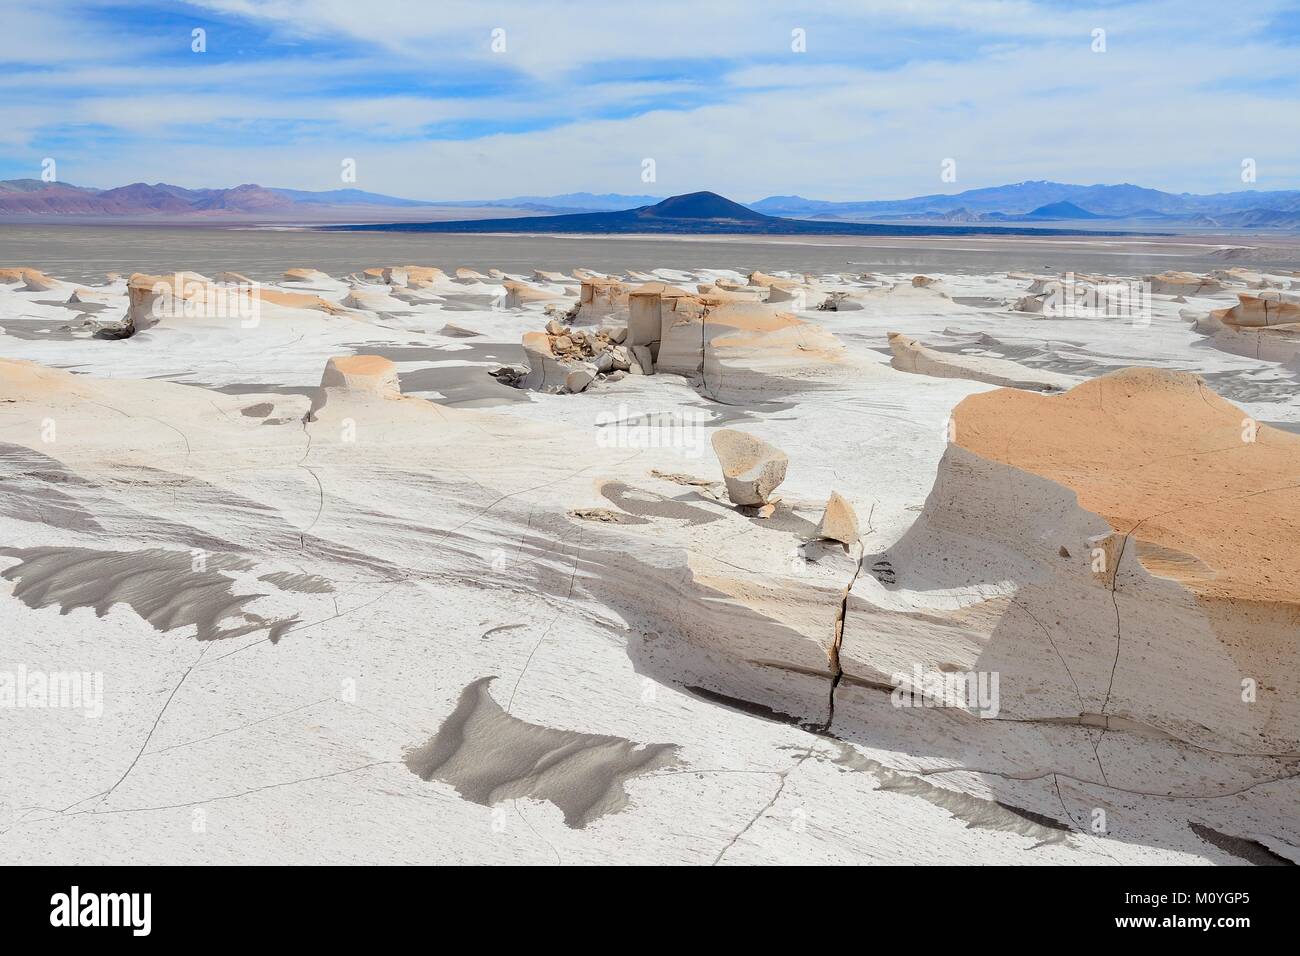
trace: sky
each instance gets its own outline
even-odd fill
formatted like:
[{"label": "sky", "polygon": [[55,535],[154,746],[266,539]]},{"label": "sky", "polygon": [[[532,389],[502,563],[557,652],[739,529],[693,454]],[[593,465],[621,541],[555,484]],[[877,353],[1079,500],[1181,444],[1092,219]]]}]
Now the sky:
[{"label": "sky", "polygon": [[[898,198],[1039,179],[1081,183],[1129,182],[1181,193],[1300,188],[1300,3],[1274,0],[1166,0],[1079,3],[1062,0],[822,0],[808,3],[735,0],[412,2],[408,0],[204,0],[188,2],[0,1],[0,178],[39,177],[48,158],[61,181],[96,187],[162,181],[192,188],[246,184],[309,189],[355,188],[425,200],[462,200],[584,191],[667,196],[707,188],[741,201],[791,194],[829,200]],[[1254,160],[1255,183],[1242,183],[1244,160]]]}]

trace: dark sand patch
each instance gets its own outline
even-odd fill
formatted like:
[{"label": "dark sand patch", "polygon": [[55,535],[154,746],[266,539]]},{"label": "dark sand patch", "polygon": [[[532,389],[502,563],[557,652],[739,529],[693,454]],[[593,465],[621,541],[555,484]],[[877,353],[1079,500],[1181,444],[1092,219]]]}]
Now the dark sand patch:
[{"label": "dark sand patch", "polygon": [[465,688],[456,707],[432,739],[408,752],[404,759],[407,767],[424,781],[436,780],[451,785],[465,799],[489,807],[507,799],[527,798],[549,801],[562,811],[567,826],[580,829],[605,815],[621,811],[630,803],[623,785],[633,777],[664,767],[677,765],[675,744],[638,744],[622,738],[554,729],[526,722],[507,714],[488,692],[493,676],[477,679]]},{"label": "dark sand patch", "polygon": [[[689,525],[694,526],[721,520],[722,516],[660,494],[633,487],[622,481],[603,482],[598,490],[601,495],[622,512],[641,518],[660,518],[685,521]],[[702,501],[698,494],[687,496]]]},{"label": "dark sand patch", "polygon": [[1190,829],[1199,837],[1214,846],[1235,857],[1257,866],[1291,866],[1296,865],[1293,861],[1274,852],[1255,840],[1233,836],[1195,822],[1189,822]]},{"label": "dark sand patch", "polygon": [[[76,608],[91,607],[101,619],[117,603],[124,603],[162,633],[195,624],[199,641],[218,640],[266,630],[273,644],[297,618],[269,620],[244,610],[246,604],[262,595],[236,595],[231,592],[232,579],[217,570],[242,570],[251,566],[248,562],[226,555],[207,555],[203,570],[196,570],[189,552],[150,549],[136,552],[119,552],[70,547],[41,547],[24,549],[0,549],[0,555],[19,558],[19,563],[0,572],[0,577],[16,582],[13,594],[31,608],[58,607],[63,615]],[[223,630],[222,623],[233,618],[240,622]]]},{"label": "dark sand patch", "polygon": [[0,515],[28,521],[35,519],[46,525],[81,532],[99,533],[104,530],[93,514],[72,495],[61,490],[59,486],[84,490],[97,490],[97,486],[66,467],[62,462],[27,447],[0,442]]},{"label": "dark sand patch", "polygon": [[1036,845],[1059,844],[1072,847],[1069,837],[1070,827],[1048,816],[1004,803],[977,797],[931,784],[918,774],[901,772],[865,756],[848,744],[836,741],[838,752],[833,763],[871,775],[878,781],[878,789],[923,799],[965,822],[968,828],[984,829],[1017,834],[1037,841]]},{"label": "dark sand patch", "polygon": [[282,590],[300,593],[332,593],[334,589],[332,583],[327,579],[317,575],[306,573],[282,572],[274,572],[258,576],[258,580],[270,583]]}]

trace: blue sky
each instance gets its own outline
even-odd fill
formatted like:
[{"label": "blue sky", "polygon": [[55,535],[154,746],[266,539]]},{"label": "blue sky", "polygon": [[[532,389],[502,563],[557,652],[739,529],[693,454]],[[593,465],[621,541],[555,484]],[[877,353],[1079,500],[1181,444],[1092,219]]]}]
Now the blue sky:
[{"label": "blue sky", "polygon": [[[183,3],[0,0],[0,178],[39,177],[43,159],[54,158],[60,180],[94,186],[163,181],[191,187],[247,183],[315,189],[349,186],[423,199],[463,199],[576,191],[669,194],[709,188],[744,201],[790,192],[823,199],[893,198],[1035,179],[1081,182],[1132,182],[1176,191],[1211,192],[1241,190],[1241,160],[1254,159],[1260,188],[1300,188],[1300,7],[1270,0],[1075,3],[1044,0],[828,0],[805,4],[764,0],[658,0],[654,3],[359,0],[206,0]],[[205,30],[206,51],[191,50],[195,29]],[[341,178],[345,159],[355,162],[356,183]],[[955,181],[943,180],[944,160],[954,160]],[[1105,30],[1105,52],[1094,51],[1096,30]],[[654,182],[643,181],[646,159],[654,160]]]}]

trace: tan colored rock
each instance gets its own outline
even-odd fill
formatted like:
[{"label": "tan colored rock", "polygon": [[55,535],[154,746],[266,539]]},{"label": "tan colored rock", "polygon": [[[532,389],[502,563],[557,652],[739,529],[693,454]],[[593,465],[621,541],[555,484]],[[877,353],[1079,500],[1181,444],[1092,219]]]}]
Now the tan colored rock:
[{"label": "tan colored rock", "polygon": [[506,280],[503,284],[506,291],[505,308],[520,308],[530,303],[558,302],[564,299],[564,295],[536,287],[524,282],[513,280]]},{"label": "tan colored rock", "polygon": [[635,360],[629,347],[622,345],[618,345],[613,347],[609,352],[612,361],[612,365],[615,370],[628,371]]},{"label": "tan colored rock", "polygon": [[1268,312],[1261,308],[1256,313],[1235,308],[1201,313],[1184,310],[1179,315],[1191,323],[1195,331],[1208,337],[1216,348],[1229,353],[1269,362],[1283,363],[1294,368],[1300,365],[1300,322],[1266,325],[1237,324],[1227,321],[1230,317],[1248,322],[1268,318]]},{"label": "tan colored rock", "polygon": [[590,325],[599,323],[613,317],[626,318],[629,310],[629,287],[616,280],[595,276],[583,278],[579,294],[579,307],[575,322],[581,324]]},{"label": "tan colored rock", "polygon": [[554,392],[562,389],[571,366],[554,353],[553,339],[544,332],[528,332],[523,335],[522,344],[525,355],[525,361],[529,370],[522,383],[524,388],[541,391]]},{"label": "tan colored rock", "polygon": [[739,505],[761,505],[767,502],[772,492],[784,480],[788,465],[788,457],[778,449],[755,436],[733,429],[719,429],[712,434],[711,443],[721,465],[728,496],[733,503]]},{"label": "tan colored rock", "polygon": [[59,287],[62,283],[58,280],[37,269],[29,267],[12,267],[0,269],[0,283],[7,283],[24,282],[24,291],[50,291]]},{"label": "tan colored rock", "polygon": [[200,309],[202,301],[206,298],[210,284],[207,278],[196,273],[180,272],[163,276],[135,273],[130,276],[127,283],[128,299],[127,323],[138,329],[148,328],[164,317],[180,315],[187,311],[191,314]]},{"label": "tan colored rock", "polygon": [[261,286],[257,286],[254,294],[261,303],[293,309],[307,309],[335,315],[348,315],[348,310],[340,304],[332,302],[315,295],[286,292]]},{"label": "tan colored rock", "polygon": [[1183,271],[1167,271],[1159,274],[1145,276],[1143,280],[1149,283],[1153,294],[1184,295],[1201,295],[1221,290],[1225,287],[1222,282],[1212,277],[1199,275]]},{"label": "tan colored rock", "polygon": [[345,392],[351,397],[394,399],[401,398],[397,369],[393,362],[380,356],[370,355],[335,356],[327,361],[320,385],[325,389],[335,389]]},{"label": "tan colored rock", "polygon": [[855,510],[846,500],[833,490],[827,503],[824,513],[818,528],[818,534],[821,538],[838,541],[850,545],[856,544],[860,537],[859,523]]},{"label": "tan colored rock", "polygon": [[[1147,735],[1167,735],[1219,753],[1253,754],[1261,760],[1300,749],[1300,681],[1294,637],[1300,630],[1300,551],[1278,543],[1300,539],[1300,436],[1255,423],[1193,374],[1138,368],[1101,375],[1055,397],[1007,388],[969,396],[953,411],[954,432],[924,510],[911,529],[876,562],[891,569],[886,591],[872,575],[861,575],[851,592],[840,659],[846,675],[869,683],[914,667],[984,670],[1001,674],[1001,716],[1006,719],[1069,722]],[[1109,786],[1162,789],[1167,778],[1194,793],[1199,780],[1176,765],[1119,767],[1107,760]],[[1262,764],[1242,776],[1268,778],[1276,772]],[[1258,695],[1243,703],[1243,687],[1254,687]]]},{"label": "tan colored rock", "polygon": [[1214,315],[1226,324],[1241,327],[1270,327],[1300,323],[1300,295],[1280,290],[1267,290],[1254,294],[1238,293],[1238,304],[1229,309],[1216,311]]},{"label": "tan colored rock", "polygon": [[324,273],[316,269],[310,268],[292,268],[283,272],[282,279],[283,282],[309,282],[332,281],[330,277]]},{"label": "tan colored rock", "polygon": [[423,288],[447,279],[446,274],[440,268],[414,265],[401,265],[377,267],[365,270],[364,275],[375,281],[396,286],[405,286],[409,288]]},{"label": "tan colored rock", "polygon": [[405,304],[391,295],[389,289],[385,287],[358,287],[350,290],[341,303],[345,308],[380,313],[405,310]]}]

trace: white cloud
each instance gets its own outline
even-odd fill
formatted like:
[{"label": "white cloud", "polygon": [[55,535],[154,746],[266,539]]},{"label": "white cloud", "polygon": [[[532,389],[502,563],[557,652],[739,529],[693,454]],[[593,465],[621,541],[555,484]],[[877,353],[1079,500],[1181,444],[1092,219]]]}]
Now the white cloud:
[{"label": "white cloud", "polygon": [[[744,200],[787,191],[831,199],[886,198],[1023,180],[1124,181],[1191,191],[1239,189],[1240,160],[1257,159],[1264,189],[1300,186],[1300,120],[1296,50],[1276,47],[1254,35],[1277,4],[1247,0],[1210,30],[1178,4],[1159,2],[1065,11],[1020,0],[920,4],[900,1],[819,4],[814,22],[842,27],[834,35],[811,32],[807,55],[788,50],[789,4],[668,2],[652,7],[579,4],[416,5],[380,0],[362,5],[342,0],[210,0],[204,7],[249,15],[311,46],[311,37],[346,36],[356,43],[348,57],[155,66],[129,59],[80,65],[57,60],[44,86],[27,70],[0,76],[21,103],[5,108],[2,141],[38,154],[51,130],[88,123],[121,134],[80,147],[64,134],[60,164],[65,179],[95,185],[158,179],[189,185],[267,184],[335,189],[342,157],[358,159],[362,188],[433,200],[583,190],[666,194],[709,187]],[[509,23],[508,75],[525,69],[530,80],[494,86],[485,30],[493,23]],[[480,81],[483,90],[442,94],[410,81],[423,64],[438,75]],[[549,128],[460,139],[420,139],[445,123],[504,129],[540,124]],[[943,49],[900,59],[888,38],[925,38],[943,26]],[[1107,25],[1107,53],[1090,51],[1092,24]],[[957,159],[958,183],[940,181],[940,162]],[[365,78],[388,81],[403,92],[365,92]],[[658,183],[641,182],[641,161],[656,159]],[[661,59],[698,63],[663,71]]]}]

